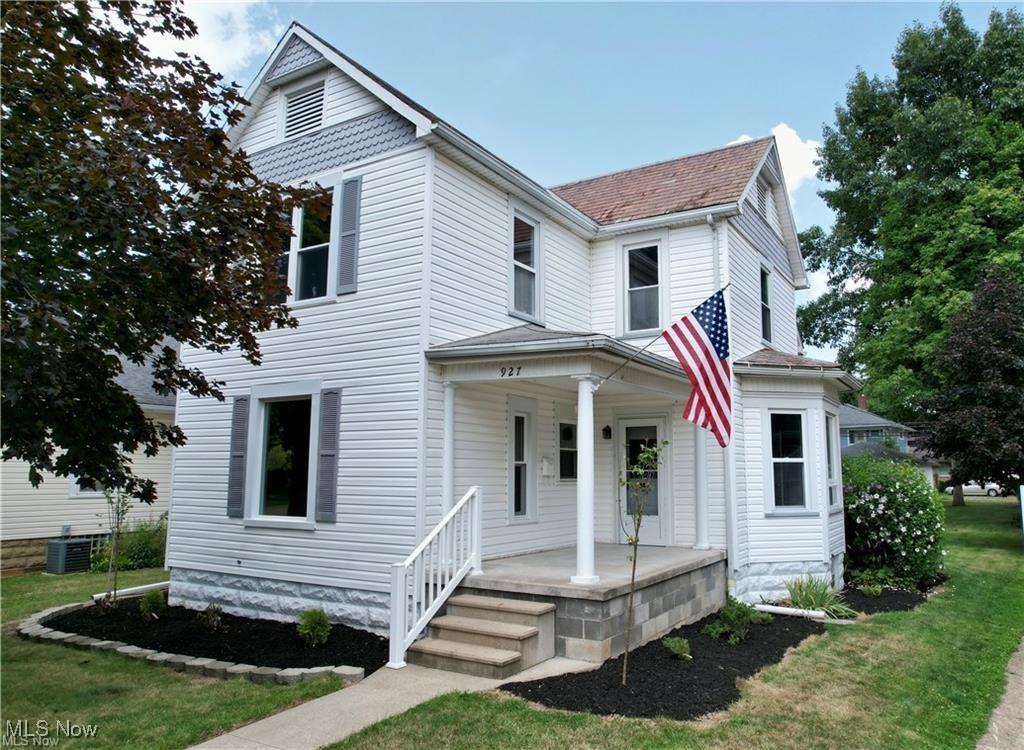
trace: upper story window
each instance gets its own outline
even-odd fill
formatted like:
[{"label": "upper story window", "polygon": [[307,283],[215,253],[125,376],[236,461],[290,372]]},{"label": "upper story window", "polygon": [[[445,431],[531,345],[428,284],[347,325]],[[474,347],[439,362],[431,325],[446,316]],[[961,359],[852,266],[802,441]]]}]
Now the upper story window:
[{"label": "upper story window", "polygon": [[511,283],[512,289],[512,313],[534,320],[539,317],[537,304],[538,272],[537,225],[519,215],[515,215],[513,223]]},{"label": "upper story window", "polygon": [[760,271],[761,326],[761,333],[762,339],[766,342],[771,342],[772,338],[771,283],[771,274],[766,268],[762,267]]},{"label": "upper story window", "polygon": [[783,508],[806,507],[806,467],[804,447],[803,413],[770,412],[770,451],[774,506]]},{"label": "upper story window", "polygon": [[285,94],[285,105],[283,135],[285,139],[305,134],[322,126],[324,117],[325,89],[324,80]]},{"label": "upper story window", "polygon": [[626,298],[626,332],[631,333],[652,330],[660,327],[660,295],[659,246],[655,244],[626,248]]},{"label": "upper story window", "polygon": [[278,299],[279,302],[296,302],[319,299],[357,291],[357,280],[361,210],[361,177],[346,179],[317,196],[304,206],[296,210],[293,216],[294,236],[288,239],[286,248],[279,260],[277,271],[291,291],[291,298]]},{"label": "upper story window", "polygon": [[332,219],[333,193],[325,193],[301,209],[301,220],[299,224],[295,294],[296,300],[301,300],[327,296],[327,291]]}]

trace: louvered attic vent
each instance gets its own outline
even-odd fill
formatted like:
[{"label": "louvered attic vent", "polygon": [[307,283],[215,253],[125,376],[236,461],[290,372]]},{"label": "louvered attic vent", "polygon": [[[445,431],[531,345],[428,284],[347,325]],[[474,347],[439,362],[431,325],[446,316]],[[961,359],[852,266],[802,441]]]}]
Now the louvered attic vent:
[{"label": "louvered attic vent", "polygon": [[285,139],[307,133],[320,127],[323,121],[324,99],[324,83],[320,82],[314,86],[288,95],[286,102],[285,127]]}]

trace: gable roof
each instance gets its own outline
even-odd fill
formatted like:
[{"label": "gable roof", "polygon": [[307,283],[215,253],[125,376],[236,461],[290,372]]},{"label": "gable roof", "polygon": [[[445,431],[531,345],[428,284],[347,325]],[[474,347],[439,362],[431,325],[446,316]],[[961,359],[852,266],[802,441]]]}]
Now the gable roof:
[{"label": "gable roof", "polygon": [[612,224],[739,202],[755,171],[774,142],[772,136],[640,167],[628,169],[553,187],[553,192],[581,210],[599,224]]},{"label": "gable roof", "polygon": [[872,412],[851,405],[843,404],[840,408],[839,419],[841,428],[880,428],[889,427],[914,433],[913,429],[902,424],[885,418]]}]

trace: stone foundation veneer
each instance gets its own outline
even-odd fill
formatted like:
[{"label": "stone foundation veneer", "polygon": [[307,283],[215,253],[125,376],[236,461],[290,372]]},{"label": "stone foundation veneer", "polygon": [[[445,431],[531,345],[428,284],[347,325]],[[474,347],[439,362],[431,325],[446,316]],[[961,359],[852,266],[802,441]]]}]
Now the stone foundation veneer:
[{"label": "stone foundation veneer", "polygon": [[[456,592],[493,597],[555,603],[555,652],[557,656],[593,662],[602,662],[624,652],[628,593],[621,593],[617,590],[608,599],[576,598],[569,596],[536,594],[462,586]],[[631,634],[631,648],[663,636],[674,628],[699,620],[716,611],[724,604],[726,593],[725,561],[721,560],[637,587],[634,600],[634,622]]]},{"label": "stone foundation veneer", "polygon": [[209,604],[216,604],[228,613],[239,616],[280,621],[296,621],[303,609],[322,608],[331,621],[386,635],[388,631],[390,594],[382,592],[309,584],[235,574],[227,574],[176,567],[171,569],[169,604],[197,610],[205,609]]},{"label": "stone foundation veneer", "polygon": [[837,581],[841,584],[843,572],[842,556],[836,556],[832,563],[827,563],[820,560],[748,564],[736,572],[734,597],[749,603],[759,603],[763,601],[777,601],[788,597],[786,582],[809,575],[815,577],[827,579],[835,585]]}]

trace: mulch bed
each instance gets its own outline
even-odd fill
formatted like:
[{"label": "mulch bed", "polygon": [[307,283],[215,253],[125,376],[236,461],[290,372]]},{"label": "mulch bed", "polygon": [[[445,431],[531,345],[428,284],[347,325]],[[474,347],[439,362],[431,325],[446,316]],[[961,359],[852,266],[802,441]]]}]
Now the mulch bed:
[{"label": "mulch bed", "polygon": [[844,599],[849,606],[856,611],[866,614],[891,611],[910,611],[927,599],[925,594],[915,591],[888,589],[884,589],[879,596],[867,596],[858,589],[848,586],[842,593]]},{"label": "mulch bed", "polygon": [[199,623],[196,611],[180,607],[169,607],[154,621],[146,621],[138,611],[139,599],[124,599],[115,608],[88,607],[47,620],[44,625],[51,628],[161,651],[269,667],[305,667],[345,665],[364,668],[367,675],[383,666],[388,660],[388,640],[378,635],[335,623],[326,644],[316,647],[308,647],[297,634],[295,624],[253,619],[222,614],[220,629],[212,630]]},{"label": "mulch bed", "polygon": [[770,624],[752,626],[745,641],[735,646],[701,634],[703,626],[717,615],[677,629],[669,635],[688,638],[693,660],[677,660],[657,639],[630,653],[627,688],[621,686],[622,657],[607,661],[596,670],[554,677],[530,682],[504,684],[502,690],[552,708],[606,715],[611,714],[645,718],[663,717],[686,720],[725,709],[740,697],[736,678],[751,676],[766,666],[780,661],[787,650],[811,635],[825,631],[821,623],[801,618],[776,615]]}]

